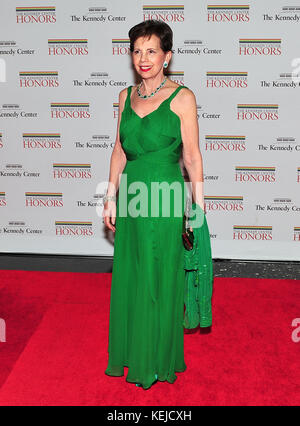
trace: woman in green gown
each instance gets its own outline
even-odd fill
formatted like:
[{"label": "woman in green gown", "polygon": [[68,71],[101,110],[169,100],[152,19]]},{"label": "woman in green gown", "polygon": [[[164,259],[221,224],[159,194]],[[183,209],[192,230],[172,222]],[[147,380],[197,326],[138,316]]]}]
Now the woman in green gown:
[{"label": "woman in green gown", "polygon": [[109,357],[105,373],[110,376],[124,376],[124,367],[129,367],[125,380],[148,389],[158,380],[173,383],[177,377],[175,373],[185,371],[184,350],[184,249],[181,236],[186,197],[185,183],[181,171],[179,160],[182,153],[185,167],[189,175],[194,201],[203,208],[203,178],[202,159],[199,147],[196,101],[193,92],[185,86],[180,86],[163,75],[172,56],[172,29],[161,21],[149,20],[134,26],[129,32],[131,54],[133,65],[141,80],[139,86],[130,86],[119,93],[119,115],[116,141],[111,157],[109,182],[104,202],[103,216],[105,225],[115,233],[113,266],[111,288],[108,349]]}]

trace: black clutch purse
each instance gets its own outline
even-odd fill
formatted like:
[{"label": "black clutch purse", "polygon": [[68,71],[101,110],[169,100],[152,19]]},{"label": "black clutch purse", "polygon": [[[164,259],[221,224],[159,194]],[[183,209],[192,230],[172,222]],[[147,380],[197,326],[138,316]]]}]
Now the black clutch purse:
[{"label": "black clutch purse", "polygon": [[193,249],[194,241],[194,233],[190,229],[186,227],[187,220],[185,214],[183,218],[183,223],[182,236],[183,244],[186,250],[190,250],[189,251]]}]

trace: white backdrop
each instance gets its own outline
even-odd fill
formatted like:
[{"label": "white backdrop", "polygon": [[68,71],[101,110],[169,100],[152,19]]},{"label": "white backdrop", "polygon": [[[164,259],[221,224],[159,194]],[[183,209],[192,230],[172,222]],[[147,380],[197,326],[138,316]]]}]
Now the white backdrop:
[{"label": "white backdrop", "polygon": [[102,204],[103,193],[96,194],[97,183],[108,180],[110,157],[116,134],[119,90],[134,83],[129,50],[128,29],[146,19],[162,19],[174,30],[174,53],[169,69],[169,78],[194,90],[197,100],[199,115],[200,146],[204,162],[206,208],[214,258],[300,260],[300,188],[299,85],[300,53],[299,49],[300,3],[293,1],[294,7],[286,7],[286,1],[248,1],[233,7],[222,1],[212,3],[196,0],[186,0],[176,5],[172,2],[143,2],[139,0],[91,1],[66,0],[54,1],[27,1],[1,0],[0,12],[0,252],[17,252],[92,255],[113,255],[113,241],[108,238],[95,207]]}]

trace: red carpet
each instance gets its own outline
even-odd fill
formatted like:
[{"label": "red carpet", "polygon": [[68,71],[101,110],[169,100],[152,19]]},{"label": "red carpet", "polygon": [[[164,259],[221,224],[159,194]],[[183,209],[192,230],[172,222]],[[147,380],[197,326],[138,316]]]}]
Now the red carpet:
[{"label": "red carpet", "polygon": [[216,278],[214,285],[213,308],[213,325],[211,333],[205,334],[198,332],[185,334],[185,361],[188,369],[183,373],[176,373],[178,377],[174,385],[158,382],[147,392],[125,381],[125,377],[109,377],[104,374],[107,362],[109,305],[111,274],[8,271],[1,271],[0,294],[0,318],[5,319],[7,328],[7,343],[0,343],[0,405],[208,405],[300,405],[300,343],[294,343],[291,338],[293,318],[300,318],[300,282],[295,280],[275,280],[228,278]]}]

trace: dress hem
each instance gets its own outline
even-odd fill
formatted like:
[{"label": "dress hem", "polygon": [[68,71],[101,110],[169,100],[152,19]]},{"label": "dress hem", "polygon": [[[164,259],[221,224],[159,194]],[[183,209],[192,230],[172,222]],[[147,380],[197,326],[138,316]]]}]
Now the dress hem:
[{"label": "dress hem", "polygon": [[[177,377],[176,375],[173,380],[171,380],[167,378],[162,380],[160,379],[159,378],[154,380],[149,386],[145,386],[139,382],[141,381],[137,380],[134,380],[126,378],[125,380],[129,383],[139,383],[144,390],[146,390],[150,388],[154,383],[158,381],[163,382],[167,381],[168,383],[172,384],[176,381]],[[112,377],[120,377],[124,376],[124,372],[121,374],[112,374],[106,371],[105,369],[105,374]],[[186,371],[187,367],[186,365],[183,369],[178,369],[174,370],[174,373],[181,373],[185,371]],[[125,365],[124,363],[123,368],[126,367],[128,368],[128,365]]]}]

